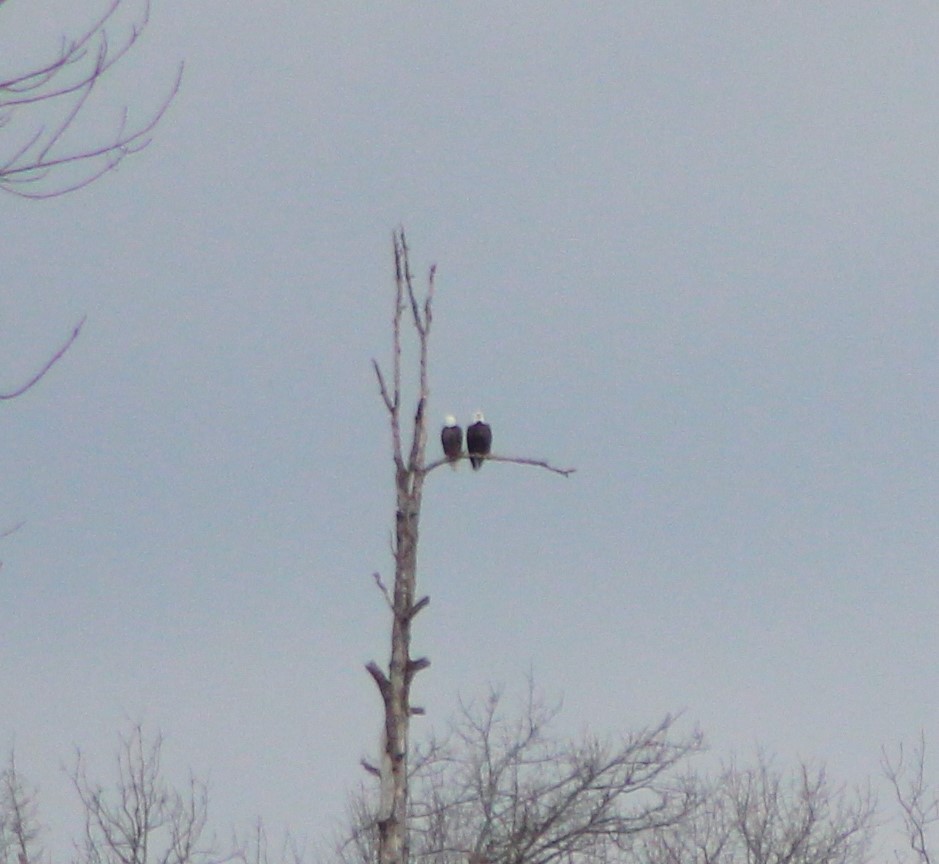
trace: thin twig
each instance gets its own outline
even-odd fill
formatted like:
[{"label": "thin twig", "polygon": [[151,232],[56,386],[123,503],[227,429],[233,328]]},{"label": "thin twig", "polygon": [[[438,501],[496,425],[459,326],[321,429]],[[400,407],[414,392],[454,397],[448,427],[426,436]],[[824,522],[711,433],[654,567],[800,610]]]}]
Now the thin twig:
[{"label": "thin twig", "polygon": [[400,243],[403,256],[403,270],[404,280],[415,326],[419,335],[423,339],[426,335],[425,323],[422,319],[413,286],[413,281],[409,261],[409,250],[406,244],[406,240],[403,229],[400,231]]},{"label": "thin twig", "polygon": [[386,601],[390,609],[394,609],[393,602],[388,590],[381,578],[380,574],[377,571],[372,574],[376,584],[383,594]]},{"label": "thin twig", "polygon": [[418,334],[419,344],[419,393],[415,408],[414,423],[414,432],[409,460],[409,468],[421,471],[426,445],[426,423],[424,417],[426,407],[430,392],[428,369],[428,350],[430,330],[432,322],[432,304],[436,269],[436,265],[431,266],[428,277],[428,287],[424,303],[423,317],[413,289],[408,260],[405,264],[406,283],[411,305],[413,322]]},{"label": "thin twig", "polygon": [[[149,122],[136,131],[123,136],[122,130],[112,142],[90,150],[49,159],[44,157],[24,165],[14,165],[9,161],[0,173],[0,187],[6,191],[23,198],[39,199],[50,198],[83,188],[114,168],[127,156],[135,154],[147,147],[152,139],[147,137],[161,120],[179,91],[184,67],[180,64],[176,79],[168,94]],[[58,186],[49,191],[23,191],[23,187],[42,179],[53,169],[73,163],[84,163],[96,159],[103,159],[105,163],[90,174],[64,186]],[[64,136],[66,129],[61,129],[42,152],[45,153]],[[20,157],[26,159],[26,151],[22,151]]]},{"label": "thin twig", "polygon": [[393,359],[392,382],[394,391],[390,418],[392,435],[393,455],[397,470],[403,473],[404,467],[400,426],[401,372],[401,317],[403,309],[402,301],[403,285],[402,263],[406,258],[406,248],[403,229],[400,236],[396,233],[393,237],[396,279],[395,305],[393,319]]},{"label": "thin twig", "polygon": [[389,412],[394,412],[394,405],[388,393],[380,367],[377,361],[373,358],[372,362],[378,381],[382,398]]},{"label": "thin twig", "polygon": [[[106,23],[114,14],[121,4],[122,0],[114,0],[108,10],[89,27],[84,34],[68,44],[63,39],[63,46],[58,58],[40,69],[0,82],[0,92],[29,92],[37,89],[50,80],[64,67],[79,61],[87,55],[87,47],[96,34],[103,33]],[[33,97],[33,101],[37,98],[53,98],[73,92],[87,83],[87,76],[84,77],[60,90],[45,93],[43,97]],[[141,31],[134,28],[132,41],[114,57],[114,62],[126,52]],[[27,104],[27,100],[16,102],[3,98],[3,104]],[[148,2],[144,24],[149,17],[149,4]]]},{"label": "thin twig", "polygon": [[428,289],[424,304],[424,318],[428,331],[430,328],[432,317],[432,302],[434,293],[437,265],[433,264],[430,268],[428,278]]},{"label": "thin twig", "polygon": [[[150,134],[175,98],[179,90],[183,71],[181,63],[171,88],[152,116],[140,128],[129,128],[126,107],[116,131],[107,143],[86,150],[56,155],[53,151],[64,142],[78,115],[84,111],[87,99],[96,85],[135,45],[149,22],[150,4],[146,2],[142,20],[131,27],[130,35],[115,46],[108,38],[107,26],[124,0],[113,0],[108,8],[90,27],[74,40],[63,39],[58,57],[38,69],[0,82],[0,109],[3,121],[7,121],[17,109],[64,99],[74,99],[63,118],[49,130],[44,126],[0,166],[0,189],[21,197],[39,199],[52,197],[82,188],[117,166],[126,156],[139,152],[151,142]],[[83,175],[52,188],[42,189],[39,185],[55,169],[72,163],[88,164],[88,170]]]},{"label": "thin twig", "polygon": [[5,538],[11,535],[17,531],[25,525],[25,520],[18,523],[12,527],[0,533],[0,539]]},{"label": "thin twig", "polygon": [[65,343],[51,358],[43,367],[42,369],[23,385],[14,391],[7,393],[0,393],[0,400],[6,400],[15,398],[21,395],[27,391],[37,383],[65,353],[77,338],[85,321],[87,316],[84,316],[75,327],[72,333]]}]

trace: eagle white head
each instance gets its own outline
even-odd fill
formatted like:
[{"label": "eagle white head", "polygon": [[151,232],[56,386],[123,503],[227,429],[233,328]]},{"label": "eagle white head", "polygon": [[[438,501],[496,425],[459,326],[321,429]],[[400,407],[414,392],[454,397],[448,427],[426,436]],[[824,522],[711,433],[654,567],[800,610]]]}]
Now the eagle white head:
[{"label": "eagle white head", "polygon": [[454,415],[447,414],[444,419],[444,425],[447,427],[452,427],[457,425],[456,419]]},{"label": "eagle white head", "polygon": [[477,411],[473,413],[473,422],[485,422],[485,418],[482,411]]}]

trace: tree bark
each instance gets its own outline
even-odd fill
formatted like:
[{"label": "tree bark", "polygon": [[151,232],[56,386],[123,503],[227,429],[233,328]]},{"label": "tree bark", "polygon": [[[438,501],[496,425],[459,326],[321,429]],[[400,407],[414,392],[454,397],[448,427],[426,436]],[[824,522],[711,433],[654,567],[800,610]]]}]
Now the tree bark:
[{"label": "tree bark", "polygon": [[[383,750],[379,772],[381,787],[377,821],[380,864],[407,864],[409,857],[407,824],[408,806],[408,752],[410,717],[414,711],[410,703],[410,687],[415,674],[429,664],[427,658],[411,658],[411,625],[415,615],[429,602],[426,596],[415,602],[420,510],[425,469],[426,422],[425,408],[429,392],[427,369],[427,345],[432,316],[431,309],[434,281],[434,267],[430,271],[427,294],[422,305],[418,303],[414,290],[404,232],[399,230],[394,237],[396,296],[393,323],[393,365],[391,390],[387,387],[379,365],[374,363],[383,400],[389,412],[395,468],[396,504],[394,555],[395,577],[390,603],[392,614],[391,651],[387,674],[373,662],[366,667],[377,684],[384,706]],[[401,319],[406,310],[410,310],[411,322],[419,338],[419,389],[414,416],[413,437],[405,459],[400,427],[401,389]]]}]

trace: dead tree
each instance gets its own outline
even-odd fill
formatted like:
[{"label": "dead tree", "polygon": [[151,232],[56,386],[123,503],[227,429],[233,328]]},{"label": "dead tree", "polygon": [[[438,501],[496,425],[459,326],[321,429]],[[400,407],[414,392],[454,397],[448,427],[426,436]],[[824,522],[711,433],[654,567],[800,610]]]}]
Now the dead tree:
[{"label": "dead tree", "polygon": [[127,156],[140,151],[150,143],[151,134],[173,100],[181,84],[182,68],[181,64],[167,94],[154,111],[137,123],[130,122],[128,108],[124,110],[104,138],[90,145],[71,146],[69,134],[77,118],[86,111],[89,99],[113,68],[138,41],[149,20],[149,0],[144,0],[142,15],[123,37],[114,36],[119,10],[126,6],[125,0],[112,0],[107,9],[76,37],[63,39],[59,51],[48,60],[40,61],[32,68],[0,79],[0,128],[5,140],[0,149],[0,190],[26,198],[49,198],[84,187],[114,168]]},{"label": "dead tree", "polygon": [[[429,665],[429,659],[410,657],[411,627],[414,616],[430,602],[426,596],[415,602],[419,520],[425,474],[424,457],[426,442],[425,411],[429,394],[428,371],[428,343],[431,326],[435,268],[430,269],[426,295],[422,305],[418,300],[414,288],[404,233],[400,230],[394,237],[395,279],[396,292],[393,319],[393,350],[391,383],[387,383],[378,363],[373,361],[383,401],[389,413],[395,471],[396,506],[393,554],[395,566],[393,591],[390,596],[377,573],[376,581],[382,589],[392,613],[391,655],[387,674],[373,661],[366,666],[379,689],[384,708],[383,749],[380,768],[376,769],[380,779],[380,800],[377,822],[379,832],[381,864],[408,864],[408,852],[406,823],[408,794],[407,764],[409,721],[413,710],[410,701],[410,685],[417,672]],[[417,333],[419,344],[418,390],[411,443],[405,456],[402,432],[402,321],[406,308],[410,310],[411,321]]]},{"label": "dead tree", "polygon": [[[423,710],[411,705],[410,694],[414,676],[430,664],[426,657],[411,658],[411,626],[415,617],[429,602],[427,595],[417,599],[416,579],[420,513],[424,482],[428,474],[447,460],[426,463],[427,420],[426,411],[429,396],[428,349],[433,317],[433,303],[436,266],[429,269],[426,293],[420,300],[414,285],[404,231],[400,230],[394,234],[395,296],[392,323],[392,364],[390,381],[375,360],[373,364],[383,402],[389,414],[396,495],[393,553],[395,573],[390,593],[378,574],[374,575],[392,614],[391,649],[387,672],[373,661],[366,667],[378,687],[384,708],[381,766],[364,766],[380,778],[380,792],[377,816],[380,864],[407,864],[409,857],[407,822],[408,806],[408,757],[410,716]],[[402,348],[405,320],[412,326],[417,338],[416,396],[410,442],[406,445],[403,425],[402,378]],[[567,476],[574,469],[558,469],[539,459],[490,456],[492,460],[536,465]]]}]

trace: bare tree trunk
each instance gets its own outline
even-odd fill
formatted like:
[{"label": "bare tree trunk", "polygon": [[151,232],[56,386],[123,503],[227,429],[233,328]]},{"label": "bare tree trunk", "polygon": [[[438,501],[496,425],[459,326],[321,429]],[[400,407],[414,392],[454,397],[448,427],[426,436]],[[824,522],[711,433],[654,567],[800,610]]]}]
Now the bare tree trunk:
[{"label": "bare tree trunk", "polygon": [[[425,409],[429,392],[427,369],[427,346],[432,317],[434,267],[430,271],[427,292],[423,304],[419,304],[414,291],[404,230],[395,233],[394,241],[396,296],[393,323],[393,366],[391,392],[387,386],[378,364],[374,364],[383,399],[390,416],[396,482],[395,573],[392,598],[376,573],[376,580],[384,592],[393,616],[390,660],[387,674],[373,661],[366,666],[380,690],[385,714],[382,761],[379,770],[381,789],[378,817],[380,864],[407,864],[409,857],[407,830],[408,778],[407,760],[410,715],[421,712],[410,705],[410,688],[414,675],[429,664],[429,659],[410,657],[411,625],[414,617],[430,601],[426,596],[415,603],[419,523],[423,484],[426,438]],[[408,309],[419,340],[419,391],[417,396],[411,445],[405,458],[401,435],[401,319]]]},{"label": "bare tree trunk", "polygon": [[395,582],[394,590],[392,640],[388,684],[382,695],[385,700],[385,752],[382,756],[382,799],[379,817],[380,864],[406,864],[409,858],[406,824],[408,796],[408,769],[407,765],[410,707],[410,686],[414,673],[429,663],[425,658],[414,660],[410,657],[411,623],[417,608],[415,604],[417,549],[421,494],[421,481],[410,472],[398,472],[396,527]]}]

